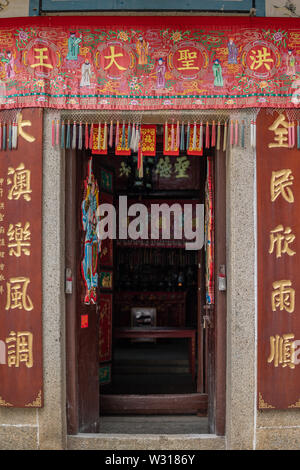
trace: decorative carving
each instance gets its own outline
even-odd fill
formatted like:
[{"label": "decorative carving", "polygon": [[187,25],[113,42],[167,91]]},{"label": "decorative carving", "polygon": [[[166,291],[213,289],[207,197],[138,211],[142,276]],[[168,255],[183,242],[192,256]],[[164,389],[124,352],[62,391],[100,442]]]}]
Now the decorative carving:
[{"label": "decorative carving", "polygon": [[13,404],[6,402],[0,395],[0,406],[13,406]]},{"label": "decorative carving", "polygon": [[261,393],[259,391],[259,409],[272,409],[270,408],[274,409],[275,407],[265,402],[263,398]]},{"label": "decorative carving", "polygon": [[288,408],[300,408],[300,397],[295,403],[288,406]]},{"label": "decorative carving", "polygon": [[42,391],[40,390],[37,395],[36,399],[31,403],[25,405],[25,407],[41,407],[42,405]]}]

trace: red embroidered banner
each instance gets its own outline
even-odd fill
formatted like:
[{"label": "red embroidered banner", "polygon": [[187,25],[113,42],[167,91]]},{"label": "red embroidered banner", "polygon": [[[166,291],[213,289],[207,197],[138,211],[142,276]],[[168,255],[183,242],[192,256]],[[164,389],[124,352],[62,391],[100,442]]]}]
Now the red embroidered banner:
[{"label": "red embroidered banner", "polygon": [[164,155],[178,156],[179,154],[179,150],[180,134],[177,128],[177,125],[173,124],[165,124],[164,127],[164,146],[163,151]]},{"label": "red embroidered banner", "polygon": [[300,57],[300,28],[298,19],[284,18],[239,18],[205,17],[205,22],[200,22],[197,17],[37,17],[28,18],[4,19],[0,21],[1,50],[0,57],[0,108],[28,107],[36,106],[66,109],[115,109],[132,110],[221,108],[263,107],[292,108],[300,103],[300,70],[298,65]]}]

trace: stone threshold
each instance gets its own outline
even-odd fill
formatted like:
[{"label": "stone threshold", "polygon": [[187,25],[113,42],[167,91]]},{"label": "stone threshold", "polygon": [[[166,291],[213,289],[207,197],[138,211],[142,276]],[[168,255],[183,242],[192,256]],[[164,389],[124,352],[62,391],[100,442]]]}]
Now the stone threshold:
[{"label": "stone threshold", "polygon": [[225,450],[225,437],[212,434],[159,434],[155,435],[151,434],[101,434],[88,434],[67,435],[67,449],[70,450],[157,450]]}]

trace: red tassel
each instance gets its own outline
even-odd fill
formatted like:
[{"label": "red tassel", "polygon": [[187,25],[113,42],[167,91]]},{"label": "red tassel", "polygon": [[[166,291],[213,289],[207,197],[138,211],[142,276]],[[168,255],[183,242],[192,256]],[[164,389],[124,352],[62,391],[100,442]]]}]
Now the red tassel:
[{"label": "red tassel", "polygon": [[207,120],[206,127],[206,138],[205,147],[208,148],[210,147],[209,128],[209,124]]},{"label": "red tassel", "polygon": [[215,121],[213,121],[212,125],[212,129],[211,144],[212,147],[215,147],[216,143],[216,128]]}]

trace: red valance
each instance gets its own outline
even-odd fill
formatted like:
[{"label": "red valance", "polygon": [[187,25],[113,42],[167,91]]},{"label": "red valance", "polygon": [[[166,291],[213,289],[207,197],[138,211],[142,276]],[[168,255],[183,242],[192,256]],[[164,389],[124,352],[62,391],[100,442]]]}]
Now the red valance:
[{"label": "red valance", "polygon": [[300,101],[300,25],[297,19],[279,18],[201,17],[197,16],[151,17],[77,17],[49,17],[4,19],[0,20],[0,109],[40,106],[61,109],[155,110],[160,109],[222,109],[256,107],[296,108]]}]

